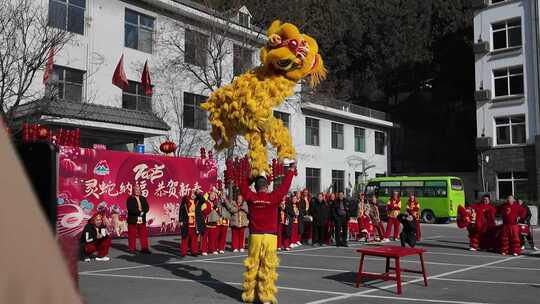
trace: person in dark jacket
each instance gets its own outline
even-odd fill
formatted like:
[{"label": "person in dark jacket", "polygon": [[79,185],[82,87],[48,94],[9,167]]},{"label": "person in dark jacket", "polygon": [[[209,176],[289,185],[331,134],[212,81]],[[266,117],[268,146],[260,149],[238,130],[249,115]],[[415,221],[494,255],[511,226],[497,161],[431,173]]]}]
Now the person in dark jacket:
[{"label": "person in dark jacket", "polygon": [[133,188],[133,194],[128,197],[126,203],[128,214],[127,222],[128,224],[128,241],[130,253],[135,253],[136,249],[136,240],[138,235],[141,247],[141,253],[150,254],[147,232],[146,221],[146,215],[149,210],[149,206],[145,197],[141,195],[140,186],[136,185]]},{"label": "person in dark jacket", "polygon": [[348,227],[348,222],[350,211],[349,203],[345,200],[343,192],[339,192],[338,197],[335,202],[333,208],[333,215],[335,234],[335,238],[336,246],[348,247],[347,243]]},{"label": "person in dark jacket", "polygon": [[211,210],[211,207],[206,202],[206,201],[200,192],[198,194],[191,190],[191,193],[183,197],[179,212],[179,216],[181,228],[181,255],[182,257],[186,256],[188,247],[188,242],[191,246],[191,253],[194,257],[198,255],[199,244],[201,236],[204,234],[206,228],[205,219]]},{"label": "person in dark jacket", "polygon": [[415,216],[409,213],[402,213],[397,216],[397,220],[400,222],[403,227],[402,232],[401,230],[400,235],[401,247],[406,247],[406,243],[411,247],[415,247],[417,238],[416,237],[416,229],[417,229]]},{"label": "person in dark jacket", "polygon": [[108,256],[109,249],[111,245],[111,240],[109,235],[106,229],[101,214],[94,214],[88,221],[82,232],[80,240],[85,261],[89,262],[92,255],[96,254],[95,261],[109,261],[110,259]]},{"label": "person in dark jacket", "polygon": [[531,249],[536,251],[540,249],[535,246],[533,236],[533,232],[530,221],[532,216],[530,209],[527,204],[525,204],[523,200],[519,199],[518,198],[518,203],[521,207],[521,213],[519,219],[519,224],[524,224],[528,226],[528,233],[525,235],[521,234],[521,240],[522,250],[526,248],[524,246],[525,240],[527,240],[529,245]]},{"label": "person in dark jacket", "polygon": [[326,202],[322,193],[319,193],[317,197],[312,199],[310,212],[313,219],[312,225],[313,229],[312,238],[312,243],[313,245],[317,244],[322,247],[324,241],[325,233],[330,215],[330,209],[328,203]]}]

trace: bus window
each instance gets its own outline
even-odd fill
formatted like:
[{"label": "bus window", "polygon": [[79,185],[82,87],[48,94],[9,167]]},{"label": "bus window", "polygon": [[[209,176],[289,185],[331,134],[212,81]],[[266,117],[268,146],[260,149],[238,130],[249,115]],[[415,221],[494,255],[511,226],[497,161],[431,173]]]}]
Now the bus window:
[{"label": "bus window", "polygon": [[426,197],[447,197],[447,186],[446,181],[427,181],[425,182],[424,195]]},{"label": "bus window", "polygon": [[402,181],[401,184],[401,190],[402,196],[408,197],[413,193],[417,196],[421,196],[423,191],[424,182],[422,181]]},{"label": "bus window", "polygon": [[457,179],[451,179],[451,189],[453,190],[457,190],[462,191],[463,189],[463,184],[461,180]]}]

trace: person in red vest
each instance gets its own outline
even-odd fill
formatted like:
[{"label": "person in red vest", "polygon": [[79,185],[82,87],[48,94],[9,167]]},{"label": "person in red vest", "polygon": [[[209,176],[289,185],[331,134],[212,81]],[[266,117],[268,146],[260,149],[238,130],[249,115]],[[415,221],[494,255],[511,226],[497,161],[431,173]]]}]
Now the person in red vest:
[{"label": "person in red vest", "polygon": [[420,219],[420,203],[417,201],[415,193],[411,193],[408,200],[407,205],[407,212],[413,216],[414,216],[416,224],[416,241],[420,241],[421,240]]},{"label": "person in red vest", "polygon": [[279,206],[278,221],[278,236],[277,234],[278,243],[277,241],[278,250],[284,250],[289,251],[291,250],[290,245],[291,226],[291,222],[292,214],[291,215],[288,206],[287,208],[287,203],[288,197],[284,196]]},{"label": "person in red vest", "polygon": [[515,256],[521,255],[521,244],[519,228],[518,223],[519,217],[522,212],[521,206],[515,201],[514,197],[510,195],[507,199],[505,203],[499,206],[498,212],[500,213],[503,223],[502,228],[500,239],[501,245],[501,254],[504,255],[512,254]]},{"label": "person in red vest", "polygon": [[497,210],[491,203],[489,195],[484,195],[481,202],[471,205],[471,208],[474,212],[472,224],[468,226],[470,245],[469,251],[476,251],[479,249],[490,249],[494,248],[496,244],[491,241],[493,230],[495,227],[495,217]]},{"label": "person in red vest", "polygon": [[102,217],[98,212],[90,218],[81,235],[81,244],[83,244],[84,260],[88,262],[90,261],[93,254],[97,254],[95,261],[109,261],[110,259],[108,256],[109,249],[111,245],[111,239],[105,227]]},{"label": "person in red vest", "polygon": [[400,213],[401,209],[401,202],[399,193],[396,190],[388,202],[386,207],[388,216],[386,231],[386,238],[389,238],[393,227],[393,240],[397,240],[400,232],[400,223],[397,217]]},{"label": "person in red vest", "polygon": [[201,247],[202,255],[205,256],[209,253],[218,254],[218,247],[219,229],[218,225],[220,220],[220,216],[218,212],[219,207],[218,198],[216,192],[212,191],[208,194],[208,198],[207,202],[209,209],[208,213],[204,212],[205,218],[205,229],[202,234]]},{"label": "person in red vest", "polygon": [[293,195],[290,200],[289,206],[292,215],[291,232],[290,240],[292,249],[293,248],[301,245],[300,239],[301,231],[302,217],[301,213],[300,202],[297,196]]},{"label": "person in red vest", "polygon": [[198,255],[199,243],[201,236],[203,235],[206,228],[204,220],[209,209],[210,209],[201,193],[196,193],[192,190],[189,194],[183,197],[179,211],[179,218],[181,229],[181,256],[184,257],[187,255],[188,245],[190,245],[191,255],[196,256]]},{"label": "person in red vest", "polygon": [[249,228],[250,230],[248,256],[244,262],[246,269],[244,276],[242,299],[245,302],[252,303],[257,299],[263,303],[277,303],[275,295],[277,291],[275,284],[277,277],[276,269],[279,263],[277,255],[278,211],[278,206],[282,199],[287,193],[291,185],[293,177],[296,175],[296,164],[292,163],[281,185],[272,192],[268,192],[268,183],[265,177],[260,176],[255,179],[255,188],[256,192],[250,191],[248,180],[244,181],[240,186],[240,191],[248,203],[250,218]]},{"label": "person in red vest", "polygon": [[145,197],[141,195],[140,187],[136,184],[133,188],[133,194],[128,197],[126,203],[128,213],[128,217],[127,221],[128,225],[128,241],[130,253],[136,253],[136,240],[138,235],[140,241],[141,253],[150,254],[146,223],[146,216],[149,210],[149,206]]}]

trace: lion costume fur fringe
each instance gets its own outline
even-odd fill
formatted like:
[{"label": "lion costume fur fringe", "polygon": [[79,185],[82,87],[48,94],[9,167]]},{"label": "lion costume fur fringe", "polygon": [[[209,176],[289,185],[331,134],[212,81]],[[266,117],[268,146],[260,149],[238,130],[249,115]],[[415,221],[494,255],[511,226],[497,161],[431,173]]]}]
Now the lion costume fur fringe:
[{"label": "lion costume fur fringe", "polygon": [[326,77],[326,71],[315,40],[307,35],[301,34],[296,26],[275,20],[267,31],[268,44],[260,50],[261,65],[235,78],[232,83],[217,89],[201,107],[210,113],[209,118],[212,128],[211,135],[215,143],[215,149],[219,151],[231,147],[237,136],[244,136],[249,146],[248,154],[254,176],[269,172],[267,145],[269,143],[276,148],[279,160],[295,158],[295,151],[290,134],[282,121],[273,116],[273,109],[294,93],[294,88],[298,81],[309,76],[311,87],[315,86]]}]

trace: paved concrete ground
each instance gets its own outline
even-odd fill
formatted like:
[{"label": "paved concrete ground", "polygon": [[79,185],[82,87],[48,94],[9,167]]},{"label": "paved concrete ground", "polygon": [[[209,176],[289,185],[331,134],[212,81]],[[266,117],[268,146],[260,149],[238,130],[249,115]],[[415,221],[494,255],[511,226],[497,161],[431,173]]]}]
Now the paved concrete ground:
[{"label": "paved concrete ground", "polygon": [[[419,275],[413,274],[404,277],[403,295],[397,296],[394,282],[368,281],[358,289],[353,284],[359,260],[355,248],[366,245],[352,242],[348,248],[301,246],[290,252],[280,252],[279,288],[278,299],[280,303],[448,303],[540,303],[540,253],[536,254],[527,249],[521,257],[507,256],[484,252],[469,252],[466,231],[455,228],[455,224],[445,225],[423,225],[424,240],[418,246],[427,249],[426,264],[429,277],[429,286],[425,288]],[[179,237],[160,237],[151,239],[153,254],[133,256],[126,253],[126,240],[114,240],[110,262],[79,263],[81,293],[87,304],[97,303],[101,304],[142,303],[160,304],[183,303],[240,303],[244,253],[228,253],[216,256],[179,258]],[[384,260],[376,258],[367,258],[366,271],[383,272]],[[408,257],[402,263],[402,267],[411,268],[419,267],[418,257]],[[540,229],[534,234],[540,244]]]}]

